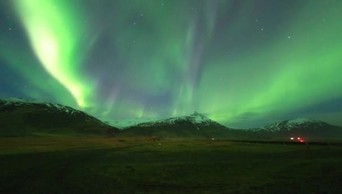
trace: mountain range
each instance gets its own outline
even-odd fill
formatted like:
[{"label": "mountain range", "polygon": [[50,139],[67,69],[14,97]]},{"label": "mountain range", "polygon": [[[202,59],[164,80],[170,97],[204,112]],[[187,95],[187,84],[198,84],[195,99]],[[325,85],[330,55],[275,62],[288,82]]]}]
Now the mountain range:
[{"label": "mountain range", "polygon": [[119,129],[102,122],[96,118],[83,112],[70,107],[55,103],[48,103],[31,101],[20,99],[9,98],[5,99],[0,99],[0,136],[19,136],[42,135],[54,135],[58,134],[67,135],[114,135],[120,137],[128,137],[145,136],[163,138],[206,139],[226,139],[265,140],[287,140],[292,136],[296,137],[300,136],[309,139],[342,139],[342,127],[336,126],[320,121],[304,118],[299,118],[277,122],[262,128],[248,129],[236,129],[230,128],[210,119],[204,115],[196,112],[190,115],[165,119],[137,124],[119,130]]},{"label": "mountain range", "polygon": [[210,119],[204,115],[197,112],[190,115],[181,117],[176,117],[152,122],[148,122],[134,125],[123,130],[117,135],[122,136],[156,136],[164,138],[185,138],[218,139],[226,139],[265,140],[287,140],[293,136],[302,136],[311,139],[327,139],[342,138],[342,127],[334,126],[324,122],[305,118],[300,118],[278,122],[269,125],[262,128],[248,129],[235,129],[224,126]]}]

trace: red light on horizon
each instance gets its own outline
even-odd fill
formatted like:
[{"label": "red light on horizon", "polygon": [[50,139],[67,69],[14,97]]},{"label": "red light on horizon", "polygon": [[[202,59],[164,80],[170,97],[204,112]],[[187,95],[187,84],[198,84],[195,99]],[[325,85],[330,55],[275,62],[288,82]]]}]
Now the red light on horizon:
[{"label": "red light on horizon", "polygon": [[290,137],[290,140],[293,141],[303,143],[306,141],[304,139],[300,137],[295,137],[297,138],[293,137]]}]

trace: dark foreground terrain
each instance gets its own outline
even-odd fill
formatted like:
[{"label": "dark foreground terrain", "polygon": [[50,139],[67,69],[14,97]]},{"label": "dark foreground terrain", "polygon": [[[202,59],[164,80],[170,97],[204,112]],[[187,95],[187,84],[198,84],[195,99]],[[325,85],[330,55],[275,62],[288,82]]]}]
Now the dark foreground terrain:
[{"label": "dark foreground terrain", "polygon": [[160,140],[145,138],[96,138],[55,137],[43,138],[37,137],[33,138],[0,138],[0,193],[121,193],[279,193],[339,193],[342,189],[341,181],[342,177],[342,146],[338,144],[322,145],[286,144],[220,141],[188,141]]}]

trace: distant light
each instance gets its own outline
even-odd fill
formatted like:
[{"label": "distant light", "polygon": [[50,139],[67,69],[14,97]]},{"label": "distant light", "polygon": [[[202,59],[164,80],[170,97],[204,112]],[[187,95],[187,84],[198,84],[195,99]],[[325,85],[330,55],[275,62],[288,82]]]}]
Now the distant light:
[{"label": "distant light", "polygon": [[303,143],[305,142],[304,138],[298,137],[290,137],[290,140],[293,141]]}]

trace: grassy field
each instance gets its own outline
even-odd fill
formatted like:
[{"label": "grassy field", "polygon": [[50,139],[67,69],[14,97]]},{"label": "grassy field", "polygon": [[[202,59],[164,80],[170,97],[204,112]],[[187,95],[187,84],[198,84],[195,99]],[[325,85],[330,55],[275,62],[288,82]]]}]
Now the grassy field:
[{"label": "grassy field", "polygon": [[170,140],[154,141],[148,138],[115,138],[83,137],[79,138],[71,137],[38,137],[34,138],[0,138],[0,193],[124,193],[281,193],[339,193],[342,189],[340,182],[342,178],[342,145],[335,145],[274,144],[222,141],[176,141]]}]

